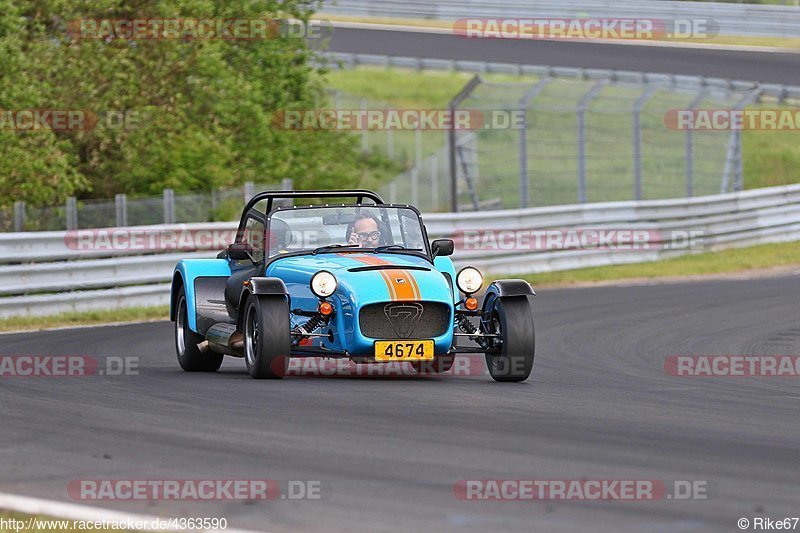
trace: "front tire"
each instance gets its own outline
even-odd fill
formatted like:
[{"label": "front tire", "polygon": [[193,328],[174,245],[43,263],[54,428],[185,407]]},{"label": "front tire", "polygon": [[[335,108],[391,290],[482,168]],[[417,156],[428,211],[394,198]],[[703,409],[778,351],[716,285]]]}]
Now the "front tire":
[{"label": "front tire", "polygon": [[528,296],[500,297],[493,295],[486,299],[485,316],[481,321],[481,330],[485,333],[500,335],[492,339],[485,355],[488,369],[493,379],[499,382],[518,382],[526,380],[531,375],[535,352],[535,336],[532,306]]},{"label": "front tire", "polygon": [[245,359],[249,375],[256,379],[280,379],[285,375],[288,364],[291,347],[290,330],[290,313],[288,303],[283,296],[252,296],[247,299],[244,311]]},{"label": "front tire", "polygon": [[188,311],[184,288],[180,287],[177,297],[177,309],[175,325],[175,337],[177,357],[179,364],[184,371],[191,372],[216,372],[221,366],[224,356],[213,352],[202,353],[197,345],[205,339],[191,330],[188,325]]}]

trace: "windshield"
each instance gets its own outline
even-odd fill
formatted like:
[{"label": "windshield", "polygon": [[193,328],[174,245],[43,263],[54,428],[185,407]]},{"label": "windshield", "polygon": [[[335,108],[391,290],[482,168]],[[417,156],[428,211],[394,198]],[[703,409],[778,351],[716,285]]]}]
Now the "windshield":
[{"label": "windshield", "polygon": [[314,251],[321,252],[346,247],[374,250],[381,247],[391,247],[386,249],[410,250],[427,254],[427,249],[424,241],[421,221],[416,211],[405,207],[379,206],[331,206],[276,210],[272,215],[269,224],[269,256],[301,251]]}]

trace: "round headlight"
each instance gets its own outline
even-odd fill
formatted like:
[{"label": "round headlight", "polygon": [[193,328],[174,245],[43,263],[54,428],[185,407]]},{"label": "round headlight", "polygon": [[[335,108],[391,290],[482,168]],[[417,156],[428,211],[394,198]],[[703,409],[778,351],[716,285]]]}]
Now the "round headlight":
[{"label": "round headlight", "polygon": [[483,278],[480,272],[476,269],[472,267],[465,267],[458,273],[456,281],[459,289],[466,294],[470,295],[478,291],[481,287],[483,283]]},{"label": "round headlight", "polygon": [[311,282],[310,284],[312,292],[317,296],[321,298],[327,297],[333,294],[337,287],[337,281],[334,275],[326,271],[319,271],[311,278]]}]

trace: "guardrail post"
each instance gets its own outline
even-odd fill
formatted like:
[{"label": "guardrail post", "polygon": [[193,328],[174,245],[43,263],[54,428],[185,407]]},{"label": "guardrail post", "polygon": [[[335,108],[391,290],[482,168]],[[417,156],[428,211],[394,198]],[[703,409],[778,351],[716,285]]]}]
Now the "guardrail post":
[{"label": "guardrail post", "polygon": [[578,202],[583,203],[587,202],[586,186],[586,156],[585,147],[586,143],[585,120],[585,114],[588,107],[591,102],[599,93],[608,82],[608,80],[601,80],[594,85],[590,90],[581,97],[577,109],[578,135]]},{"label": "guardrail post", "polygon": [[14,206],[14,232],[20,232],[24,231],[25,219],[25,201],[15,201]]},{"label": "guardrail post", "polygon": [[68,198],[65,205],[66,219],[66,230],[73,230],[77,229],[78,224],[77,209],[77,205],[76,198],[73,196]]},{"label": "guardrail post", "polygon": [[120,193],[115,195],[115,203],[116,225],[118,227],[124,227],[128,225],[127,206],[127,198],[124,193]]},{"label": "guardrail post", "polygon": [[658,90],[658,86],[651,86],[635,101],[633,109],[633,141],[634,163],[634,196],[635,200],[642,200],[643,192],[642,163],[641,138],[641,111],[646,103]]},{"label": "guardrail post", "polygon": [[527,115],[527,108],[531,100],[537,96],[552,79],[547,77],[542,79],[534,85],[530,89],[519,102],[518,111],[521,112],[522,120],[519,137],[519,153],[520,183],[519,187],[520,195],[520,208],[525,208],[529,206],[530,199],[528,170],[527,135],[528,124]]},{"label": "guardrail post", "polygon": [[163,200],[164,222],[166,224],[172,224],[175,222],[174,209],[174,193],[173,189],[163,189]]}]

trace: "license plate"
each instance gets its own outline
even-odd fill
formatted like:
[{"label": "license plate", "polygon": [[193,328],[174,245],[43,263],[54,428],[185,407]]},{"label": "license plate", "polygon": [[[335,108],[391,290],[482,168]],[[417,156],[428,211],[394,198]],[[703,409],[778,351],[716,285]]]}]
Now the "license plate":
[{"label": "license plate", "polygon": [[434,360],[434,340],[422,340],[420,341],[375,341],[375,361],[381,361]]}]

